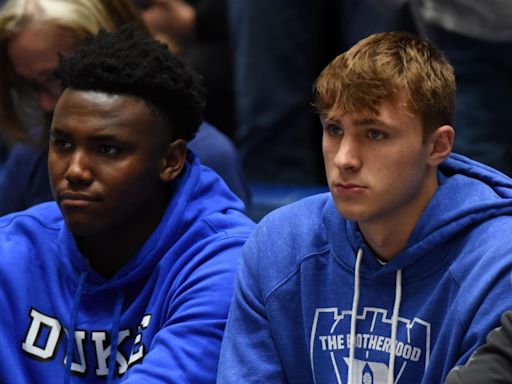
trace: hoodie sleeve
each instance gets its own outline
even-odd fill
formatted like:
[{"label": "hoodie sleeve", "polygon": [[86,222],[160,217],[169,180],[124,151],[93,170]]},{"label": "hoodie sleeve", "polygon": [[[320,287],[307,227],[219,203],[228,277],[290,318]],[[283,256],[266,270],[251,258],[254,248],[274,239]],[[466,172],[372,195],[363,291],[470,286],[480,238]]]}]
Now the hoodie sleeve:
[{"label": "hoodie sleeve", "polygon": [[487,337],[486,344],[476,350],[465,365],[453,368],[447,377],[446,384],[467,384],[508,383],[512,375],[512,311],[508,311],[503,314],[501,318],[501,326],[491,331]]},{"label": "hoodie sleeve", "polygon": [[173,287],[168,293],[167,304],[163,309],[162,324],[152,341],[142,363],[131,367],[124,378],[123,383],[158,383],[175,384],[191,383],[198,384],[215,383],[220,348],[232,294],[237,262],[244,239],[244,237],[231,237],[205,245],[200,243],[194,245],[202,248],[201,257],[185,263],[180,278],[172,283]]},{"label": "hoodie sleeve", "polygon": [[[486,336],[494,329],[499,326],[501,315],[511,309],[511,294],[510,273],[512,269],[512,261],[508,255],[512,254],[508,239],[510,235],[505,237],[499,240],[495,235],[494,241],[483,243],[486,247],[474,247],[474,253],[466,258],[464,267],[457,270],[455,275],[460,283],[459,293],[455,303],[458,320],[451,329],[449,339],[445,345],[448,349],[447,356],[454,356],[454,361],[450,362],[445,358],[446,363],[445,367],[446,371],[444,378],[453,367],[463,366],[471,360],[473,355],[486,341]],[[494,226],[498,233],[505,234],[509,232],[505,227],[501,228]],[[492,239],[491,235],[487,234],[483,239]],[[508,334],[508,330],[499,334]],[[502,220],[502,225],[509,222]],[[490,351],[497,350],[491,347]]]},{"label": "hoodie sleeve", "polygon": [[231,307],[222,347],[217,380],[218,384],[261,383],[286,383],[285,375],[280,363],[279,355],[273,340],[265,306],[265,298],[258,283],[260,275],[258,269],[258,252],[255,237],[253,235],[244,248],[243,254],[235,286],[234,300]]}]

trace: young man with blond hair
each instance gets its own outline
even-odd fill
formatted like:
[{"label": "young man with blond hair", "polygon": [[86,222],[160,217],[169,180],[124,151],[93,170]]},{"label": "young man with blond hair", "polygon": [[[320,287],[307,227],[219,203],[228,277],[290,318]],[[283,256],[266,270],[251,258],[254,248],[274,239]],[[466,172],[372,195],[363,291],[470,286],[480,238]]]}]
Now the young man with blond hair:
[{"label": "young man with blond hair", "polygon": [[475,349],[484,342],[486,334],[499,323],[500,314],[510,307],[512,252],[512,180],[492,169],[462,156],[451,153],[454,137],[452,122],[455,100],[455,81],[452,68],[440,51],[429,42],[406,33],[388,32],[369,36],[332,61],[320,75],[315,86],[315,104],[323,126],[323,153],[330,192],[308,198],[275,211],[261,221],[245,246],[221,354],[218,383],[441,383],[454,366],[464,363]]}]

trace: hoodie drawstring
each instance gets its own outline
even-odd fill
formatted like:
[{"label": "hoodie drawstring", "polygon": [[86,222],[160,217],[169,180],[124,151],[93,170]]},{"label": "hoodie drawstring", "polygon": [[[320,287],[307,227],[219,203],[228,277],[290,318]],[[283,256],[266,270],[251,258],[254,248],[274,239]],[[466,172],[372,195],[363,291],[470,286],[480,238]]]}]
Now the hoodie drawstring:
[{"label": "hoodie drawstring", "polygon": [[398,322],[399,311],[401,302],[401,298],[402,284],[401,285],[402,277],[402,270],[398,269],[396,276],[395,293],[395,298],[392,318],[391,341],[391,353],[389,359],[388,384],[394,384],[394,369],[396,353],[396,342]]},{"label": "hoodie drawstring", "polygon": [[[353,371],[355,356],[356,334],[356,326],[360,292],[360,267],[363,255],[363,249],[359,248],[356,259],[354,278],[354,290],[351,321],[350,328],[350,347],[348,373],[348,384],[353,384]],[[391,329],[391,350],[389,358],[388,384],[394,384],[394,369],[396,353],[396,345],[398,322],[399,313],[401,301],[402,285],[402,270],[400,269],[396,272],[395,291],[395,297],[393,309]]]},{"label": "hoodie drawstring", "polygon": [[76,325],[80,302],[83,289],[88,274],[88,270],[84,270],[81,274],[79,280],[75,293],[72,306],[71,315],[70,326],[68,330],[66,357],[65,375],[64,382],[65,384],[69,384],[70,380],[71,368],[73,359],[74,351],[74,332]]},{"label": "hoodie drawstring", "polygon": [[107,383],[112,383],[115,375],[118,343],[119,336],[120,320],[121,313],[124,300],[124,295],[121,290],[117,297],[115,304],[113,318],[113,322],[111,332],[111,351],[109,358]]},{"label": "hoodie drawstring", "polygon": [[348,376],[348,380],[349,384],[353,383],[352,382],[353,374],[353,369],[355,354],[356,332],[357,310],[358,312],[359,297],[360,287],[359,289],[360,277],[360,265],[362,260],[363,254],[363,250],[361,247],[358,251],[356,261],[354,279],[354,290],[351,321],[350,328],[350,346],[349,359]]}]

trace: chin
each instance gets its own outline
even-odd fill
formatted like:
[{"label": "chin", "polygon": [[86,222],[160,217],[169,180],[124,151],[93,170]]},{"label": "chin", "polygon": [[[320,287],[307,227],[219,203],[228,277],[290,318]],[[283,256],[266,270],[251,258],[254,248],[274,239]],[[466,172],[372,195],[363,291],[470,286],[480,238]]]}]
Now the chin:
[{"label": "chin", "polygon": [[336,207],[340,215],[347,220],[352,221],[358,222],[366,220],[365,219],[366,215],[358,209],[352,209],[345,204],[344,204],[340,202],[336,202]]},{"label": "chin", "polygon": [[66,225],[71,233],[76,236],[80,236],[82,237],[95,235],[99,230],[98,226],[93,224],[95,222],[90,220],[84,221],[78,220],[74,220],[67,218],[65,218]]}]

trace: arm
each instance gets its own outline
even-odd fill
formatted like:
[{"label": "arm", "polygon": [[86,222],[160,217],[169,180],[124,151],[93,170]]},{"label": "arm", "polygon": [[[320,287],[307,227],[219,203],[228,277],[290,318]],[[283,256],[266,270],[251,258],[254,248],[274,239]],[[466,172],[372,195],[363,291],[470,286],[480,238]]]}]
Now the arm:
[{"label": "arm", "polygon": [[[214,244],[204,245],[200,241],[193,247],[204,248],[201,252],[202,256],[186,263],[177,279],[170,277],[164,287],[173,287],[164,293],[165,298],[163,304],[159,301],[154,305],[163,307],[159,328],[147,347],[149,348],[142,363],[132,366],[123,378],[123,383],[153,383],[179,384],[188,383],[199,384],[214,383],[217,371],[219,352],[232,293],[237,261],[244,239],[243,237],[234,237]],[[157,285],[157,289],[161,294],[163,288]]]},{"label": "arm", "polygon": [[234,300],[231,307],[221,352],[217,383],[222,384],[237,383],[286,383],[285,375],[280,363],[280,358],[273,339],[270,325],[266,313],[264,298],[258,284],[258,258],[255,250],[254,239],[246,244],[236,282]]},{"label": "arm", "polygon": [[489,332],[486,340],[486,344],[476,350],[465,365],[456,367],[450,371],[445,384],[455,384],[462,383],[467,384],[504,383],[508,383],[512,377],[512,311],[508,311],[503,314],[501,318],[501,326]]}]

